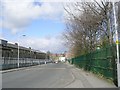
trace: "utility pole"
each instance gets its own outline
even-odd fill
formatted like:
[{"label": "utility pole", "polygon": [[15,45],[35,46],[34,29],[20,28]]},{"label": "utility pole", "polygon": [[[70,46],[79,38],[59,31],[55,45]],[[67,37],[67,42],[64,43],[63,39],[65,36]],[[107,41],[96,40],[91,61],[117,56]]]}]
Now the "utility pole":
[{"label": "utility pole", "polygon": [[116,43],[117,57],[117,75],[118,87],[120,87],[120,67],[119,54],[119,44],[118,35],[117,24],[116,15],[115,6],[115,2],[112,2],[113,8],[114,20],[114,24],[115,28],[113,29],[115,29],[116,39]]}]

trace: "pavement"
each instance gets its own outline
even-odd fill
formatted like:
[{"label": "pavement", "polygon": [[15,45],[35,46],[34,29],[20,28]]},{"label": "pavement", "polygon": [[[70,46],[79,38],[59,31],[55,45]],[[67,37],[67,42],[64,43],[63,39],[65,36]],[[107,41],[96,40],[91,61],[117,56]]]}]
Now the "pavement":
[{"label": "pavement", "polygon": [[71,72],[73,73],[75,80],[74,78],[74,82],[67,86],[65,87],[68,88],[114,88],[117,86],[113,85],[115,84],[110,81],[106,79],[99,77],[96,75],[90,72],[85,71],[81,69],[79,69],[72,65],[68,64],[69,68],[71,68]]},{"label": "pavement", "polygon": [[34,67],[29,68],[22,70],[15,71],[11,72],[13,71],[7,73],[3,73],[2,78],[2,87],[5,88],[59,88],[64,87],[69,84],[68,83],[73,81],[73,78],[71,73],[67,68],[66,70],[66,65],[61,63],[59,64],[49,64],[41,65]]},{"label": "pavement", "polygon": [[0,73],[3,73],[1,74],[6,73],[16,71],[22,70],[26,70],[27,69],[37,67],[35,66],[31,66],[29,67],[25,67],[17,68],[13,69],[5,70],[0,71]]},{"label": "pavement", "polygon": [[5,88],[114,88],[116,87],[113,83],[106,80],[97,76],[92,73],[87,72],[77,68],[74,66],[67,63],[60,63],[56,64],[50,63],[52,64],[47,64],[41,65],[30,67],[15,69],[8,70],[2,71],[2,87]]}]

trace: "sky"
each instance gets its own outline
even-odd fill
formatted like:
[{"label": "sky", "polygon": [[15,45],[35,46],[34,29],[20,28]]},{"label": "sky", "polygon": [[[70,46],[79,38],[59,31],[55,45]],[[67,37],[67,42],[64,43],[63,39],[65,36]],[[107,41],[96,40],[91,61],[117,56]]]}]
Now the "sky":
[{"label": "sky", "polygon": [[[53,53],[62,53],[67,50],[69,49],[64,45],[65,41],[64,41],[62,33],[64,32],[65,28],[64,17],[65,19],[66,14],[63,8],[63,2],[74,2],[75,0],[0,0],[0,39],[4,39],[8,41],[10,43],[19,43],[20,46],[30,47],[33,49],[34,49],[46,52],[49,51]],[[76,0],[78,1],[86,1],[84,0]]]},{"label": "sky", "polygon": [[30,47],[33,49],[34,49],[46,52],[49,51],[53,53],[62,53],[68,49],[64,46],[64,40],[62,34],[63,33],[65,28],[64,17],[64,10],[61,2],[42,2],[39,0],[0,0],[0,31],[1,31],[0,35],[0,39],[4,39],[8,41],[10,43],[16,43],[18,42],[20,46]]}]

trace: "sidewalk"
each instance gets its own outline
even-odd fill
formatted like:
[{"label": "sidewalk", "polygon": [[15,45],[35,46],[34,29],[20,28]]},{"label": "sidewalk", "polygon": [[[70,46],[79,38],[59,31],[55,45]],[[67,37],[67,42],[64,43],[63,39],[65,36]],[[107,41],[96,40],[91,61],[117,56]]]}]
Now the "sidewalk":
[{"label": "sidewalk", "polygon": [[77,68],[74,66],[67,63],[68,69],[69,67],[74,77],[74,81],[70,84],[65,87],[66,88],[115,88],[116,86],[111,82],[99,77],[96,75],[92,73],[84,71],[78,68]]},{"label": "sidewalk", "polygon": [[39,66],[37,65],[33,66],[25,67],[17,68],[13,69],[5,70],[0,71],[0,73],[6,73],[16,71],[28,69],[34,67]]}]

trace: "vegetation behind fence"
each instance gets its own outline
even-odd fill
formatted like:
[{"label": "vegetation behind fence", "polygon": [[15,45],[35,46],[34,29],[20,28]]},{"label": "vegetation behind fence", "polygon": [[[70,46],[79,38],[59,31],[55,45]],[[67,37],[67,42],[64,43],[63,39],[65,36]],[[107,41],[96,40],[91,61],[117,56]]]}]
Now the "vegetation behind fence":
[{"label": "vegetation behind fence", "polygon": [[116,46],[114,45],[110,46],[108,46],[104,48],[102,48],[93,52],[89,53],[88,54],[73,58],[70,60],[69,61],[70,63],[75,65],[76,66],[80,68],[83,68],[85,70],[90,71],[94,73],[98,74],[106,78],[111,79],[116,85],[117,81],[117,76],[116,72],[117,72],[116,66],[117,68],[116,64],[116,60],[115,62],[116,58]]}]

